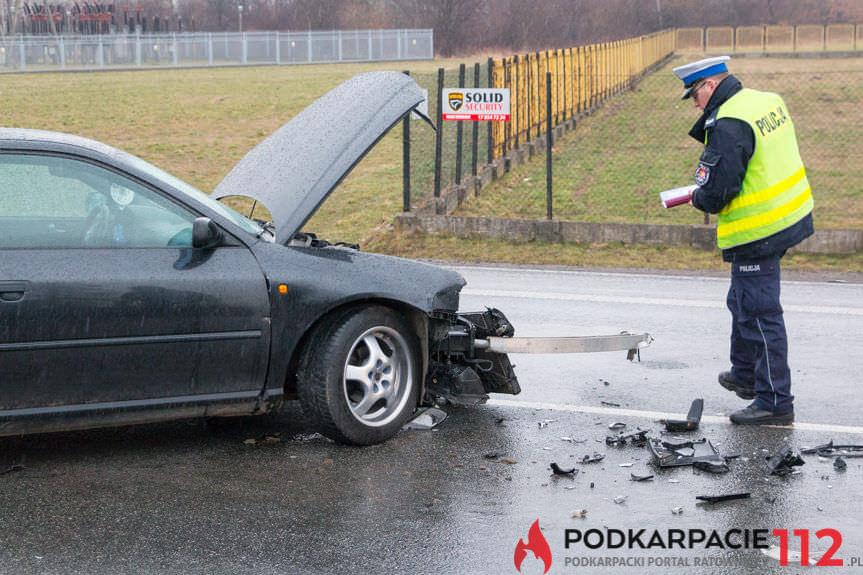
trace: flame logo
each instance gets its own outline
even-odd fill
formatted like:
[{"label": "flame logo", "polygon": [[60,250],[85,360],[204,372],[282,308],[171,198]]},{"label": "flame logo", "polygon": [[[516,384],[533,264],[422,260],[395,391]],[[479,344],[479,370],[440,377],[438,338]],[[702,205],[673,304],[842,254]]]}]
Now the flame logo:
[{"label": "flame logo", "polygon": [[533,552],[536,559],[542,559],[545,569],[544,574],[548,572],[552,563],[552,556],[550,548],[540,529],[538,518],[531,526],[528,533],[528,542],[526,545],[521,537],[515,549],[514,558],[514,563],[517,570],[521,573],[521,565],[529,550]]}]

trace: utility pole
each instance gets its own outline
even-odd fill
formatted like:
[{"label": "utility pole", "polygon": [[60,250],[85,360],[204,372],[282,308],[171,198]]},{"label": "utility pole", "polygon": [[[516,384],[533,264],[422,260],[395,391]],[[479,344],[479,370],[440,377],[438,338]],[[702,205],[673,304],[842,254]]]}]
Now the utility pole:
[{"label": "utility pole", "polygon": [[244,8],[242,4],[239,4],[238,7],[238,31],[241,32],[243,31],[243,10]]},{"label": "utility pole", "polygon": [[662,8],[661,5],[662,0],[656,0],[657,11],[658,15],[659,25],[659,29],[662,30],[663,28]]}]

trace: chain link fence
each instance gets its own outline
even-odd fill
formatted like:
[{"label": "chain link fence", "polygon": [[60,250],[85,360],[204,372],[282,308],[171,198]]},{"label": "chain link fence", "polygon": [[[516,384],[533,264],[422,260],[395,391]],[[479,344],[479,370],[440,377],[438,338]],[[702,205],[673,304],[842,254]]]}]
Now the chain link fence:
[{"label": "chain link fence", "polygon": [[[686,135],[700,114],[690,100],[679,100],[683,87],[670,68],[701,56],[675,59],[631,88],[609,99],[592,114],[579,120],[577,130],[568,132],[553,148],[553,218],[563,220],[668,224],[704,224],[704,214],[685,206],[664,210],[658,198],[659,191],[694,183],[694,173],[703,145]],[[863,223],[863,126],[859,121],[863,94],[863,58],[733,58],[728,66],[746,87],[782,94],[795,124],[800,149],[815,199],[815,225],[822,229],[862,229]],[[541,219],[546,217],[545,161],[537,159],[505,176],[500,182],[458,210],[461,215]]]},{"label": "chain link fence", "polygon": [[131,34],[96,36],[7,36],[0,40],[0,71],[11,72],[94,70],[138,68],[315,63],[426,60],[434,58],[433,29],[405,29],[401,30],[352,30],[293,32]]}]

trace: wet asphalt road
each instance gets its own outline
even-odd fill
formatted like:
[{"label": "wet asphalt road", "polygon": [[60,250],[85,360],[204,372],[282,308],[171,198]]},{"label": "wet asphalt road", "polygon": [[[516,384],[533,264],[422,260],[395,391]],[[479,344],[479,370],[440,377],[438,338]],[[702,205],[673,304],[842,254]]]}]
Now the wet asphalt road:
[{"label": "wet asphalt road", "polygon": [[[516,573],[513,551],[537,518],[552,555],[551,573],[796,573],[802,571],[754,549],[593,549],[564,543],[566,529],[608,534],[610,530],[645,529],[647,533],[698,529],[723,536],[731,529],[764,529],[773,545],[772,529],[810,529],[812,557],[819,558],[832,541],[814,536],[818,529],[833,528],[843,539],[834,556],[847,564],[831,572],[863,573],[848,563],[863,558],[863,524],[858,504],[863,488],[863,459],[849,459],[846,472],[836,473],[830,460],[809,454],[797,475],[769,478],[762,458],[788,442],[797,447],[825,443],[863,443],[863,398],[858,389],[863,285],[812,281],[783,283],[798,420],[794,428],[742,428],[729,425],[725,416],[745,403],[715,384],[715,373],[727,368],[728,313],[723,307],[727,278],[458,267],[468,280],[462,308],[468,310],[490,305],[503,309],[523,336],[612,334],[624,329],[650,332],[657,339],[636,364],[625,361],[623,352],[581,355],[513,356],[524,393],[471,408],[445,407],[450,417],[434,431],[406,431],[384,445],[361,449],[343,447],[312,435],[294,404],[280,415],[213,422],[198,421],[0,440],[0,472],[17,463],[24,468],[0,475],[0,573]],[[660,431],[659,414],[682,416],[695,396],[705,398],[705,417],[695,437],[707,437],[723,453],[742,452],[724,476],[685,468],[655,471],[645,448],[605,446],[610,422]],[[695,496],[750,491],[751,499],[712,506],[696,505]],[[545,565],[528,551],[520,573],[542,573]],[[551,462],[580,471],[574,478],[554,478],[548,466]],[[628,567],[573,566],[598,560],[630,562]],[[602,463],[580,464],[581,457],[598,452],[606,455]],[[630,473],[656,475],[652,481],[632,483]],[[696,566],[707,560],[726,562],[726,566]],[[572,518],[572,511],[587,509],[585,518]]]}]

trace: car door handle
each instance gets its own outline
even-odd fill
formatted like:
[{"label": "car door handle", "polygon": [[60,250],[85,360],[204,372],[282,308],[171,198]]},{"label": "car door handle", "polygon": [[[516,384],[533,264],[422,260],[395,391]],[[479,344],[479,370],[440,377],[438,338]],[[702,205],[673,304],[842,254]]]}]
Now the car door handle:
[{"label": "car door handle", "polygon": [[27,281],[0,281],[0,301],[7,302],[15,302],[21,300],[24,296],[27,286]]}]

